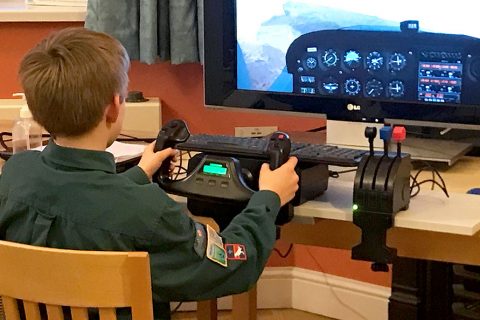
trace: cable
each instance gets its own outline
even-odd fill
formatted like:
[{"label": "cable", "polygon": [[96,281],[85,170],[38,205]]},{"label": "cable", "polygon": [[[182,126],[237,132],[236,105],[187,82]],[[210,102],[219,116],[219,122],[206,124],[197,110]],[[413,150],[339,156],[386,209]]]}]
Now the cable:
[{"label": "cable", "polygon": [[188,173],[188,169],[183,166],[183,157],[186,153],[188,155],[188,159],[192,158],[189,151],[180,151],[179,156],[179,164],[174,167],[174,174],[172,174],[172,176],[174,175],[173,180],[178,180],[180,177],[180,175],[186,174]]},{"label": "cable", "polygon": [[[428,179],[420,182],[417,182],[418,186],[419,186],[425,183],[431,182],[436,185],[438,185],[447,197],[449,197],[449,195],[447,189],[443,187],[440,183],[432,179]],[[419,193],[417,192],[415,195],[416,195]],[[412,195],[411,197],[413,197]]]},{"label": "cable", "polygon": [[334,178],[339,178],[340,174],[349,173],[349,172],[353,172],[357,171],[357,168],[353,168],[355,169],[351,169],[339,171],[333,171],[329,170],[329,177]]},{"label": "cable", "polygon": [[288,256],[291,252],[293,247],[293,243],[291,243],[285,254],[283,254],[276,248],[272,249],[282,258],[287,258]]},{"label": "cable", "polygon": [[[419,192],[420,190],[420,186],[417,181],[415,176],[411,175],[410,176],[412,182],[410,186],[410,197],[412,198],[416,196]],[[413,192],[414,187],[415,188],[417,188],[415,192]]]},{"label": "cable", "polygon": [[349,305],[342,301],[335,291],[333,287],[329,281],[323,268],[314,256],[310,251],[308,247],[305,247],[305,249],[317,266],[321,272],[324,278],[325,282],[332,293],[339,303],[346,308],[351,311],[362,319],[367,320],[368,320],[367,317],[366,317],[357,310],[356,310]]},{"label": "cable", "polygon": [[12,149],[13,148],[9,146],[5,143],[7,142],[11,142],[12,140],[11,138],[9,139],[5,139],[4,136],[9,136],[10,138],[12,135],[12,133],[10,132],[0,132],[0,143],[3,148],[7,151],[11,151]]},{"label": "cable", "polygon": [[[437,169],[427,162],[423,161],[420,161],[425,164],[424,165],[422,168],[420,168],[415,177],[417,178],[420,173],[426,169],[428,169],[432,171],[432,180],[435,180],[435,173],[441,181],[444,189],[445,188],[446,190],[446,185],[444,180],[443,178]],[[432,189],[433,191],[434,184],[432,184]]]},{"label": "cable", "polygon": [[[432,182],[431,190],[433,190],[435,185],[439,187],[444,192],[447,197],[450,197],[447,189],[446,184],[443,178],[437,169],[430,164],[424,161],[419,161],[425,165],[419,169],[413,177],[411,174],[412,183],[410,187],[411,194],[411,198],[415,197],[420,191],[420,185],[428,182]],[[418,179],[419,175],[426,170],[430,170],[432,173],[432,178],[430,179],[423,180],[419,182]],[[437,175],[441,182],[440,184],[435,178]],[[413,190],[416,188],[414,192]]]}]

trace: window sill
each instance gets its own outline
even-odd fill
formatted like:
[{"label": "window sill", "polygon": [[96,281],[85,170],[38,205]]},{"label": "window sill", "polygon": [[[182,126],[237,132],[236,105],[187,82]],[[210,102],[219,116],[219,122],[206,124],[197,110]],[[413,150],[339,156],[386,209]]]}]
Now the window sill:
[{"label": "window sill", "polygon": [[86,7],[71,7],[49,6],[18,5],[16,6],[3,6],[0,2],[0,22],[56,22],[73,21],[84,22],[86,15]]}]

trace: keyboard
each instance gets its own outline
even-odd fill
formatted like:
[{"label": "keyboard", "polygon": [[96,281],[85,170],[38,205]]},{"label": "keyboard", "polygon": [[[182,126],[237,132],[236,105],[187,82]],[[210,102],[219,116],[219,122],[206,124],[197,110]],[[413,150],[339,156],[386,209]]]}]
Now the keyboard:
[{"label": "keyboard", "polygon": [[[199,134],[197,135],[191,135],[186,142],[178,144],[176,148],[180,150],[203,152],[208,154],[255,158],[262,159],[268,159],[267,149],[268,139],[264,138],[236,137],[232,136],[218,135]],[[292,142],[291,155],[297,157],[300,163],[311,164],[324,164],[350,167],[354,167],[358,165],[361,159],[368,151],[363,150],[339,147],[331,145]]]}]

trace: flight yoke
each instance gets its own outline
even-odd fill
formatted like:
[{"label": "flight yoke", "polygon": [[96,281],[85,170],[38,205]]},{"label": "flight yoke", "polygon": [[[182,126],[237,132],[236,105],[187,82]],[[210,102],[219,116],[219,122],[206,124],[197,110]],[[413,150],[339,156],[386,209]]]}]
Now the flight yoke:
[{"label": "flight yoke", "polygon": [[[168,168],[170,161],[165,161],[165,165],[154,175],[153,180],[169,193],[187,197],[187,207],[192,214],[210,217],[214,219],[221,229],[225,228],[235,215],[243,210],[255,191],[247,181],[249,178],[243,169],[240,161],[236,157],[203,154],[194,157],[195,160],[191,163],[186,177],[178,180],[172,180],[168,174]],[[164,126],[159,132],[154,151],[158,151],[170,147],[174,147],[178,144],[186,141],[189,137],[190,133],[185,122],[181,120],[172,120]],[[279,167],[289,159],[291,144],[288,134],[277,131],[270,136],[266,152],[269,156],[269,165],[272,170]],[[290,221],[293,217],[293,205],[289,203],[281,208],[276,221],[276,225],[282,225]]]},{"label": "flight yoke", "polygon": [[[391,263],[396,254],[396,249],[388,247],[386,243],[387,230],[393,226],[395,214],[402,210],[408,209],[410,198],[410,174],[412,167],[410,156],[401,152],[401,143],[405,140],[406,132],[405,128],[399,126],[392,128],[385,125],[380,131],[380,137],[384,143],[384,152],[374,152],[373,142],[377,134],[377,128],[368,126],[365,130],[365,137],[369,139],[370,152],[363,157],[358,167],[354,181],[353,202],[353,223],[361,228],[362,234],[360,243],[352,248],[352,259],[372,261],[372,271],[388,271],[388,263]],[[396,152],[389,152],[389,143],[392,138],[397,144]]]}]

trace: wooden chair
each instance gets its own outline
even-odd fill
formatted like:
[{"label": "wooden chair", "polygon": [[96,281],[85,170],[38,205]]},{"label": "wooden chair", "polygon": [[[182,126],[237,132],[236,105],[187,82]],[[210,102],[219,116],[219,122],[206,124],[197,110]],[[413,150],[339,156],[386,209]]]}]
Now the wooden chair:
[{"label": "wooden chair", "polygon": [[3,300],[4,312],[7,320],[20,320],[17,300],[22,300],[27,320],[40,320],[39,303],[45,304],[49,320],[63,320],[64,316],[62,306],[69,306],[73,320],[88,320],[87,308],[98,308],[101,320],[116,320],[115,308],[124,307],[131,307],[133,320],[153,320],[153,314],[150,269],[148,253],[144,252],[122,252],[88,251],[55,249],[26,245],[4,241],[0,241],[0,296]]}]

